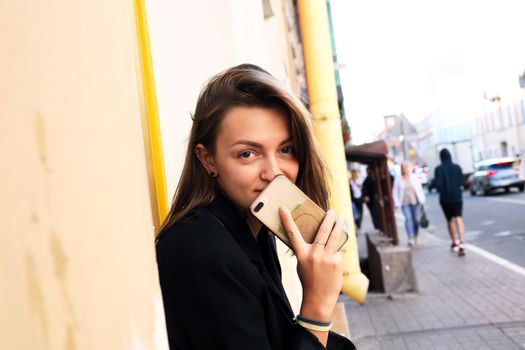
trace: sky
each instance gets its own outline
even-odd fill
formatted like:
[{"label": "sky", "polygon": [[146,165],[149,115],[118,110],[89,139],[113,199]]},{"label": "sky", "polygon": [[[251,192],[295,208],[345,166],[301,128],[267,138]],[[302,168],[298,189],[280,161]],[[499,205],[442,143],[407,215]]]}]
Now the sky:
[{"label": "sky", "polygon": [[480,115],[493,105],[483,97],[500,96],[502,105],[519,100],[524,94],[518,84],[518,76],[525,72],[525,0],[370,0],[364,1],[342,0],[331,0],[331,4],[338,61],[345,66],[340,71],[347,118],[352,127],[352,134],[355,144],[372,141],[383,128],[383,116],[403,113],[411,122],[416,122],[430,113],[437,111],[442,126],[447,127]]}]

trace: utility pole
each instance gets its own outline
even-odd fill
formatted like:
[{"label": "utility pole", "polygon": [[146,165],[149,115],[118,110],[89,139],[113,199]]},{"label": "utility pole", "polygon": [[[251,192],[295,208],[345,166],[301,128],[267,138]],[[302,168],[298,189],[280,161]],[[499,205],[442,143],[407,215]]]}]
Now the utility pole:
[{"label": "utility pole", "polygon": [[369,284],[368,278],[361,272],[357,247],[349,189],[344,148],[333,63],[326,0],[298,0],[298,8],[303,44],[308,91],[314,131],[328,166],[332,173],[330,205],[348,224],[349,239],[341,250],[343,254],[343,282],[342,291],[356,301],[362,304],[365,300]]}]

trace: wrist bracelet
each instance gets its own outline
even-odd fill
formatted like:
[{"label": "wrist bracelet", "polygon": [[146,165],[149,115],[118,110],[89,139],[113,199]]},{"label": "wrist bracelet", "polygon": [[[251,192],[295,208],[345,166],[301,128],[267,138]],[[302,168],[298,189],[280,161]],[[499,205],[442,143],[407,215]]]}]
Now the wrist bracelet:
[{"label": "wrist bracelet", "polygon": [[330,330],[332,323],[331,321],[323,322],[324,321],[319,321],[308,318],[305,317],[300,314],[296,316],[296,322],[303,327],[310,330],[326,332]]}]

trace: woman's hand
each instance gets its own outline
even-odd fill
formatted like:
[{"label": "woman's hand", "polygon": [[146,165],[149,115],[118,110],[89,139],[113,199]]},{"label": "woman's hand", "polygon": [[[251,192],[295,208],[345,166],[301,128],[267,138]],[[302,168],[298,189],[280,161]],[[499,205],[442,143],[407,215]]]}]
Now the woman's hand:
[{"label": "woman's hand", "polygon": [[341,219],[337,220],[333,210],[329,210],[320,226],[314,242],[310,244],[305,242],[294,221],[288,208],[280,207],[280,218],[287,233],[293,250],[298,260],[298,273],[303,289],[303,298],[300,312],[302,316],[321,321],[326,321],[330,320],[342,286],[342,255],[338,251],[339,236],[343,234],[343,225]]}]

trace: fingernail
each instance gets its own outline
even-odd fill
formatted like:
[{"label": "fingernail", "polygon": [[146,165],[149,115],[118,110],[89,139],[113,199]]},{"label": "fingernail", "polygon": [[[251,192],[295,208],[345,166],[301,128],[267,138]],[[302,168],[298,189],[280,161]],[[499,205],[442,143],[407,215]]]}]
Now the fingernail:
[{"label": "fingernail", "polygon": [[335,217],[335,210],[331,209],[326,213],[329,215],[333,217]]},{"label": "fingernail", "polygon": [[290,213],[290,211],[286,205],[283,205],[279,208],[282,210],[287,213]]}]

